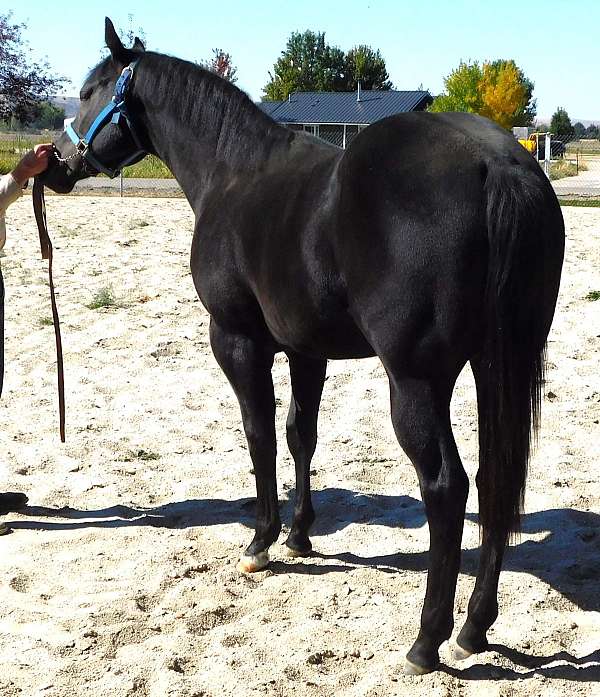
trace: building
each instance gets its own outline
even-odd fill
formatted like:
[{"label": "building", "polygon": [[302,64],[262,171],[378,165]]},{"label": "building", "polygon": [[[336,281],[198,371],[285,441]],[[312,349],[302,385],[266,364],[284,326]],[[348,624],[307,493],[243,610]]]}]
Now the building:
[{"label": "building", "polygon": [[394,114],[424,110],[434,100],[428,91],[360,90],[356,92],[303,92],[291,93],[287,101],[263,101],[257,105],[277,122],[293,129],[306,131],[343,148],[347,147],[353,138],[360,130],[377,121]]}]

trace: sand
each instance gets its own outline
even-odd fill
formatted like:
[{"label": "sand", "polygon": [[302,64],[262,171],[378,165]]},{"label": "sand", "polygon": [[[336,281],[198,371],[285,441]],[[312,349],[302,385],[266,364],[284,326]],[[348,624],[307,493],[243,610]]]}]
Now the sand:
[{"label": "sand", "polygon": [[[55,272],[65,351],[68,442],[59,443],[54,350],[45,267],[41,260],[29,197],[17,202],[9,212],[9,240],[2,264],[7,288],[6,380],[0,410],[3,426],[0,490],[23,490],[31,497],[28,510],[4,517],[14,530],[0,541],[0,695],[122,697],[286,695],[300,696],[600,695],[600,424],[600,303],[584,299],[590,290],[600,290],[600,209],[563,209],[569,234],[559,309],[549,342],[549,365],[539,446],[531,466],[522,539],[508,552],[500,587],[500,616],[490,635],[492,650],[458,664],[448,643],[441,648],[442,670],[420,678],[403,676],[403,658],[416,634],[426,579],[428,532],[414,472],[395,440],[389,420],[387,382],[377,359],[329,364],[312,475],[317,520],[312,537],[317,556],[293,561],[275,544],[269,569],[252,576],[239,575],[235,563],[252,536],[254,483],[235,399],[208,346],[208,317],[196,298],[187,264],[194,220],[185,200],[54,197],[48,200],[48,215],[56,249]],[[477,434],[472,377],[466,369],[455,391],[452,414],[456,437],[471,483],[456,604],[456,633],[464,620],[477,560],[476,491]],[[274,369],[278,406],[278,478],[283,520],[289,525],[294,478],[283,432],[290,390],[285,359],[278,356]],[[99,291],[111,287],[116,306],[88,309]]]}]

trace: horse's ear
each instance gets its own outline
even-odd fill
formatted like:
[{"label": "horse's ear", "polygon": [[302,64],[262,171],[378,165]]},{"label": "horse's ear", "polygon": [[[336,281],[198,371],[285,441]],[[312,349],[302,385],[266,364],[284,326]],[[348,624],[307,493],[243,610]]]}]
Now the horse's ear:
[{"label": "horse's ear", "polygon": [[132,50],[143,52],[145,51],[145,47],[142,41],[136,35],[133,45]]},{"label": "horse's ear", "polygon": [[110,52],[113,59],[116,63],[122,63],[126,62],[126,50],[121,41],[117,33],[111,20],[107,16],[105,19],[105,42]]}]

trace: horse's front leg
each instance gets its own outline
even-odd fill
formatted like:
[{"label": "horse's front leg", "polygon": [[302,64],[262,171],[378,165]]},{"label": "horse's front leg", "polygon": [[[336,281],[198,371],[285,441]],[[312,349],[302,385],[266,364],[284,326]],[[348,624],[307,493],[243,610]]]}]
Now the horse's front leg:
[{"label": "horse's front leg", "polygon": [[239,401],[246,438],[255,473],[257,494],[255,535],[240,561],[238,568],[245,572],[253,572],[264,568],[269,562],[268,547],[277,540],[281,527],[278,505],[276,475],[275,402],[271,371],[274,353],[262,344],[247,336],[223,330],[212,318],[210,328],[211,347],[218,362],[232,386]]},{"label": "horse's front leg", "polygon": [[311,499],[310,486],[310,465],[317,441],[317,422],[319,406],[325,378],[327,364],[326,360],[314,359],[288,352],[292,393],[287,421],[287,442],[295,463],[296,485],[296,494],[292,526],[286,542],[290,556],[303,556],[309,554],[312,548],[308,533],[315,517]]}]

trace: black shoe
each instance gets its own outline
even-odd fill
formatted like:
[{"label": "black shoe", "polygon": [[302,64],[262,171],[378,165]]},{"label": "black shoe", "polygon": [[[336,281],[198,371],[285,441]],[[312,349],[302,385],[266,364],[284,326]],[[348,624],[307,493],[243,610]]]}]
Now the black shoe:
[{"label": "black shoe", "polygon": [[5,514],[9,512],[13,512],[18,511],[26,506],[28,502],[28,497],[22,493],[9,492],[0,494],[0,514]]}]

